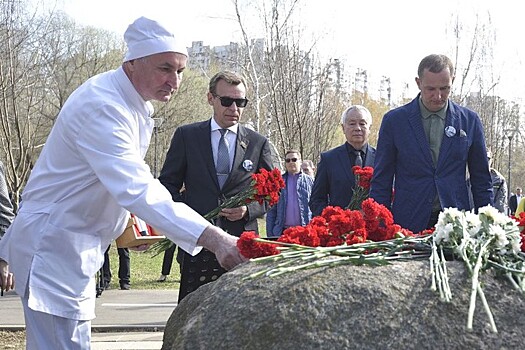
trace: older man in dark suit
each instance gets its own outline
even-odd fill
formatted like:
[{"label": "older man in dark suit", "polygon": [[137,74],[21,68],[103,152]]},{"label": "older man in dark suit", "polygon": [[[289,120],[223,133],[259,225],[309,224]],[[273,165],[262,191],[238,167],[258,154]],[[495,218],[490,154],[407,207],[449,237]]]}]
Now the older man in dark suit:
[{"label": "older man in dark suit", "polygon": [[352,171],[353,166],[357,165],[362,166],[373,166],[375,158],[375,148],[368,144],[368,139],[372,122],[372,116],[368,109],[363,106],[355,105],[348,108],[343,112],[341,121],[342,128],[346,138],[346,142],[342,145],[321,154],[320,160],[310,199],[309,205],[313,216],[319,216],[323,209],[328,206],[338,206],[344,208],[348,205],[353,194],[353,190],[355,183],[355,176]]},{"label": "older man in dark suit", "polygon": [[[252,179],[251,175],[261,168],[269,170],[273,168],[270,148],[268,140],[256,132],[239,124],[242,113],[248,101],[246,97],[246,83],[242,77],[232,72],[224,71],[218,73],[211,79],[207,96],[208,102],[213,108],[213,117],[208,120],[179,127],[175,132],[159,179],[171,193],[174,200],[183,201],[199,213],[203,215],[215,208],[224,200],[233,196],[248,187]],[[178,259],[181,264],[181,287],[179,293],[179,300],[201,285],[214,280],[225,272],[216,261],[214,255],[207,250],[194,257],[184,252],[179,253]],[[240,236],[243,231],[258,231],[257,219],[267,211],[267,205],[253,202],[239,207],[223,210],[216,224],[232,235]],[[179,193],[184,184],[184,200]]]}]

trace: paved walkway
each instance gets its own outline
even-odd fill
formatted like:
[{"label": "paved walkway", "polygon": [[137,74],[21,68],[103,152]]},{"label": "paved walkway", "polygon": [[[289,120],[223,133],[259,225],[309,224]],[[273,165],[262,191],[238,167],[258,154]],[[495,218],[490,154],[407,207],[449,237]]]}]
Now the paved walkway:
[{"label": "paved walkway", "polygon": [[[127,291],[121,290],[106,290],[96,301],[96,312],[97,318],[92,321],[92,350],[115,349],[160,349],[162,345],[163,330],[167,321],[177,304],[178,290],[132,290]],[[24,316],[20,299],[14,292],[9,292],[0,298],[0,309],[2,316],[0,320],[0,330],[21,330],[25,328]]]}]

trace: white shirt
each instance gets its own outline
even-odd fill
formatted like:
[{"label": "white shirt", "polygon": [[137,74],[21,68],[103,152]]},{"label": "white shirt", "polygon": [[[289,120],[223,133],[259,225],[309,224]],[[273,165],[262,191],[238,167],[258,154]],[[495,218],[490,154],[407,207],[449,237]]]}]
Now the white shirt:
[{"label": "white shirt", "polygon": [[148,148],[153,128],[152,105],[144,101],[134,88],[122,68],[95,76],[81,86],[69,97],[59,115],[34,168],[24,191],[18,215],[0,242],[0,257],[7,261],[15,275],[17,293],[28,298],[29,307],[34,310],[72,319],[87,320],[95,317],[95,274],[103,264],[104,252],[112,240],[123,232],[129,210],[153,226],[190,254],[196,254],[201,250],[196,241],[210,223],[183,203],[174,203],[169,192],[152,175],[143,158]]},{"label": "white shirt", "polygon": [[[236,144],[236,140],[239,126],[238,124],[234,124],[234,125],[226,129],[228,130],[225,134],[225,141],[228,148],[230,161],[230,171],[233,164],[234,160]],[[217,123],[213,117],[211,119],[211,141],[213,154],[215,165],[217,165],[217,160],[218,146],[221,135],[219,130],[222,129]]]}]

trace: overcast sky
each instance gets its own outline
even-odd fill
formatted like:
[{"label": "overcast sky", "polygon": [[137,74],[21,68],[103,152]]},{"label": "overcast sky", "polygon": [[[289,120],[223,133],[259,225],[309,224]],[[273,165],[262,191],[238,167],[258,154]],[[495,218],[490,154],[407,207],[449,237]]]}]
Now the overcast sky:
[{"label": "overcast sky", "polygon": [[[408,82],[412,92],[417,93],[414,79],[419,61],[429,53],[444,53],[451,56],[454,43],[451,33],[454,14],[458,14],[465,25],[465,35],[473,26],[477,15],[482,23],[488,23],[489,15],[496,44],[494,55],[496,66],[496,75],[500,75],[502,82],[495,92],[509,99],[525,98],[525,46],[523,42],[525,27],[521,12],[516,8],[518,1],[502,0],[443,0],[435,2],[416,0],[368,0],[356,2],[336,0],[303,0],[299,9],[304,27],[311,34],[304,34],[305,38],[311,37],[320,40],[318,46],[328,56],[341,58],[350,65],[367,70],[377,76],[390,76],[394,82]],[[59,0],[63,10],[80,23],[107,29],[122,35],[130,22],[141,16],[147,16],[172,23],[183,32],[188,46],[194,41],[203,41],[205,45],[224,45],[234,41],[240,41],[239,27],[236,21],[231,0],[190,0],[185,2],[172,0],[150,0],[146,1],[128,0]],[[257,29],[252,24],[260,21],[248,15],[255,9],[250,0],[243,0],[243,15],[247,16],[251,35],[257,38]]]}]

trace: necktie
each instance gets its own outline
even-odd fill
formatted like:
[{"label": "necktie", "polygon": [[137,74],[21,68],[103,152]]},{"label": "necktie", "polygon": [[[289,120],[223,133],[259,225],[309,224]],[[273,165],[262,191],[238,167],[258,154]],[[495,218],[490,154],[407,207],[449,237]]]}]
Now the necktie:
[{"label": "necktie", "polygon": [[358,166],[362,166],[363,164],[363,160],[361,155],[361,151],[355,151],[356,158],[355,159],[355,164],[353,165]]},{"label": "necktie", "polygon": [[226,129],[219,129],[221,135],[218,146],[217,159],[216,169],[217,175],[218,180],[220,188],[222,188],[229,174],[230,168],[230,159],[229,154],[228,147],[225,140],[225,135],[227,131]]}]

